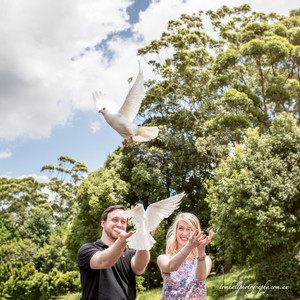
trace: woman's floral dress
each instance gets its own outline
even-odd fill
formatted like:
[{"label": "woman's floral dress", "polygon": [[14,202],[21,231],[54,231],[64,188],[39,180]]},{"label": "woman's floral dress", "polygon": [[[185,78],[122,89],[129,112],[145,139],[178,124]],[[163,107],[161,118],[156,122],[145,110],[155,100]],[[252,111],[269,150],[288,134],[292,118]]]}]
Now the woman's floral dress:
[{"label": "woman's floral dress", "polygon": [[195,278],[195,272],[197,264],[197,259],[187,258],[182,264],[177,271],[172,272],[164,274],[164,280],[162,294],[162,300],[173,300],[202,299],[206,299],[206,281],[204,280],[200,281]]}]

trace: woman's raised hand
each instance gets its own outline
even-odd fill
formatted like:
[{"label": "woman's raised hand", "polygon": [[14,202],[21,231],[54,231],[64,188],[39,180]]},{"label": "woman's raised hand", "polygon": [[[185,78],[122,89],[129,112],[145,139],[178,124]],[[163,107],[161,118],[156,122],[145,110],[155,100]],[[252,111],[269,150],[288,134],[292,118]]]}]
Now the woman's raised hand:
[{"label": "woman's raised hand", "polygon": [[198,253],[205,253],[205,250],[206,244],[207,246],[210,242],[214,234],[214,231],[211,229],[208,236],[204,235],[201,237],[203,237],[199,243],[197,247],[198,247]]},{"label": "woman's raised hand", "polygon": [[198,231],[200,230],[196,229],[189,238],[189,243],[192,249],[196,247],[199,247],[204,240],[205,242],[206,235],[202,233],[204,232],[202,231]]}]

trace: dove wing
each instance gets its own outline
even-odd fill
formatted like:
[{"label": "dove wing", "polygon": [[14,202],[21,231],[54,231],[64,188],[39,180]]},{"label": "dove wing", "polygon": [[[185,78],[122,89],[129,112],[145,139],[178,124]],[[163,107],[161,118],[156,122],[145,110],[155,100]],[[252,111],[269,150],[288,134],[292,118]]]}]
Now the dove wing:
[{"label": "dove wing", "polygon": [[156,228],[164,218],[166,218],[170,216],[174,210],[178,208],[181,200],[185,194],[186,193],[182,193],[163,200],[161,200],[148,206],[145,216],[145,221],[147,228],[151,231],[155,230]]},{"label": "dove wing", "polygon": [[130,219],[130,221],[135,227],[135,228],[140,226],[140,224],[142,224],[144,220],[143,218],[143,214],[141,214],[135,213],[133,209],[132,210],[128,210],[121,212],[121,215],[125,218]]},{"label": "dove wing", "polygon": [[103,108],[106,101],[106,98],[102,92],[98,91],[97,91],[92,94],[95,105],[98,110],[98,111]]},{"label": "dove wing", "polygon": [[143,98],[144,92],[144,85],[143,74],[139,65],[139,72],[137,77],[133,85],[129,91],[123,104],[119,110],[119,113],[123,115],[126,119],[132,122],[138,112]]}]

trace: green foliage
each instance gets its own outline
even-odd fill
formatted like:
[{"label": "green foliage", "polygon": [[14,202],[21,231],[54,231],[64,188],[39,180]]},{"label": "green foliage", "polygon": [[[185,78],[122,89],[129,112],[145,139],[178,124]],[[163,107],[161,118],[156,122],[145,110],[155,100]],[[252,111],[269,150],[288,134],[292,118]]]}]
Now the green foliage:
[{"label": "green foliage", "polygon": [[18,236],[18,232],[16,227],[14,226],[13,222],[14,218],[13,218],[12,214],[7,213],[3,212],[0,216],[0,245],[1,245],[17,237]]},{"label": "green foliage", "polygon": [[20,299],[36,299],[36,286],[30,291],[28,291],[28,279],[36,273],[36,271],[33,264],[27,264],[23,266],[22,263],[18,263],[16,268],[13,268],[10,276],[8,280],[4,284],[1,291],[1,299],[13,299],[11,298]]},{"label": "green foliage", "polygon": [[[0,214],[1,220],[6,219],[7,213],[11,214],[9,218],[10,223],[17,227],[23,224],[32,205],[33,206],[37,206],[41,204],[46,203],[47,199],[47,194],[43,193],[42,190],[45,185],[37,181],[33,177],[29,177],[20,179],[1,177],[0,180]],[[0,221],[5,223],[8,225],[7,221]],[[10,232],[14,234],[15,229]]]},{"label": "green foliage", "polygon": [[146,289],[143,284],[144,284],[144,280],[145,280],[143,276],[137,276],[136,279],[136,286],[137,292],[142,292],[146,290]]},{"label": "green foliage", "polygon": [[71,260],[70,255],[65,245],[64,246],[65,238],[67,233],[66,228],[62,230],[58,231],[52,233],[47,244],[40,248],[33,254],[33,259],[35,266],[40,272],[47,273],[51,271],[51,269],[56,268],[57,270],[62,272],[67,271],[77,270],[77,265]]},{"label": "green foliage", "polygon": [[76,210],[76,206],[74,200],[77,193],[79,184],[82,180],[84,176],[88,171],[87,167],[82,163],[75,160],[70,157],[66,156],[62,156],[58,158],[59,162],[59,167],[55,167],[52,164],[43,166],[40,171],[43,172],[48,171],[48,175],[51,181],[46,184],[50,192],[50,197],[49,202],[51,205],[54,218],[57,225],[63,225],[71,223],[71,218],[74,214]]},{"label": "green foliage", "polygon": [[81,245],[87,242],[95,241],[96,239],[100,237],[101,227],[101,214],[108,206],[116,204],[125,203],[123,199],[124,196],[127,192],[128,188],[128,184],[121,179],[117,169],[121,167],[118,156],[116,160],[112,161],[113,168],[104,167],[97,171],[90,173],[80,186],[76,199],[79,209],[76,218],[74,218],[67,237],[66,245],[69,250],[74,261],[77,259],[77,252]]},{"label": "green foliage", "polygon": [[[120,147],[110,155],[101,169],[89,174],[85,165],[67,156],[58,157],[58,165],[49,164],[42,167],[41,171],[46,172],[51,180],[47,183],[40,183],[31,177],[19,179],[0,178],[0,297],[6,300],[17,294],[18,299],[45,299],[78,290],[79,282],[76,260],[77,250],[83,243],[94,241],[100,237],[101,230],[100,223],[101,213],[110,205],[122,203],[129,209],[139,201],[147,205],[180,192],[186,192],[179,210],[193,212],[200,218],[201,227],[206,231],[211,225],[216,233],[210,248],[212,257],[229,265],[234,261],[246,266],[260,263],[260,282],[270,276],[268,271],[278,255],[287,254],[287,258],[294,262],[293,253],[299,232],[299,173],[299,128],[296,122],[300,116],[300,85],[299,81],[300,59],[299,29],[300,25],[299,9],[292,10],[289,17],[253,12],[247,4],[231,8],[224,6],[217,10],[183,15],[177,20],[170,20],[168,26],[159,38],[137,52],[152,66],[159,79],[152,80],[146,83],[148,89],[140,110],[145,125],[159,125],[159,136],[150,142]],[[157,255],[165,252],[165,235],[174,215],[162,222],[155,236],[157,242],[151,250],[151,260],[147,270],[139,280],[138,288],[159,286],[162,280],[156,262]],[[278,265],[277,273],[285,276],[285,270],[294,270],[289,262]]]},{"label": "green foliage", "polygon": [[300,180],[300,171],[299,167],[300,159],[300,131],[291,115],[283,114],[274,120],[270,129],[272,133],[260,135],[257,129],[248,131],[248,136],[244,141],[243,146],[236,146],[234,153],[216,169],[216,180],[207,183],[208,194],[206,200],[211,208],[211,222],[216,232],[214,239],[219,248],[219,253],[226,257],[233,257],[238,262],[243,263],[248,257],[253,262],[260,262],[276,249],[284,252],[294,247],[300,230],[299,225],[299,218]]},{"label": "green foliage", "polygon": [[78,271],[71,271],[69,272],[63,273],[59,272],[55,278],[54,282],[55,290],[55,294],[58,295],[67,294],[65,293],[79,291],[80,282],[79,275]]},{"label": "green foliage", "polygon": [[48,240],[50,236],[52,223],[50,211],[50,207],[47,203],[46,205],[41,205],[38,207],[32,207],[32,211],[29,217],[19,229],[21,237],[24,239],[28,238],[34,242],[37,246],[42,247]]},{"label": "green foliage", "polygon": [[12,274],[13,270],[13,266],[12,266],[11,262],[7,262],[5,263],[1,263],[0,266],[0,292],[1,300],[3,295],[4,297],[4,295],[3,291],[6,283],[9,279]]},{"label": "green foliage", "polygon": [[160,271],[157,264],[157,257],[160,255],[165,253],[166,239],[165,239],[167,231],[166,228],[166,222],[163,222],[155,232],[155,236],[154,237],[156,241],[150,252],[151,258],[150,256],[150,261],[145,272],[142,276],[144,277],[144,286],[148,289],[152,287],[156,287],[161,285],[162,281],[162,279]]},{"label": "green foliage", "polygon": [[[77,271],[62,273],[58,271],[54,268],[47,274],[40,273],[37,271],[32,263],[26,264],[18,263],[16,268],[12,268],[11,265],[7,264],[0,267],[0,273],[1,279],[4,277],[5,281],[1,281],[0,290],[0,295],[2,300],[9,299],[32,300],[45,300],[61,294],[65,294],[68,292],[78,292],[80,284],[79,279],[79,272]],[[8,272],[4,276],[4,271]]]},{"label": "green foliage", "polygon": [[32,262],[33,262],[33,257],[38,247],[32,240],[28,239],[21,239],[17,240],[12,240],[8,243],[0,245],[0,265],[4,264],[9,261],[12,266],[12,267],[16,267],[18,263],[22,262],[20,263],[26,264]]},{"label": "green foliage", "polygon": [[292,249],[294,250],[288,253],[283,253],[276,251],[274,253],[270,253],[268,257],[258,265],[256,277],[259,285],[266,285],[270,288],[264,290],[263,299],[294,299],[300,296],[300,262],[299,249]]}]

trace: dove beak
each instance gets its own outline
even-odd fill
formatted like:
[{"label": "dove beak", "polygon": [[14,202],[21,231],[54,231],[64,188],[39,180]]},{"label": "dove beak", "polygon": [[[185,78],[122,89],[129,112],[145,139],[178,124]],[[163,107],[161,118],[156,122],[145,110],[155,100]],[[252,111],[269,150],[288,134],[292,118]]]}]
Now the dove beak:
[{"label": "dove beak", "polygon": [[102,108],[98,110],[98,113],[102,113],[102,115],[105,110],[106,112],[106,108]]}]

